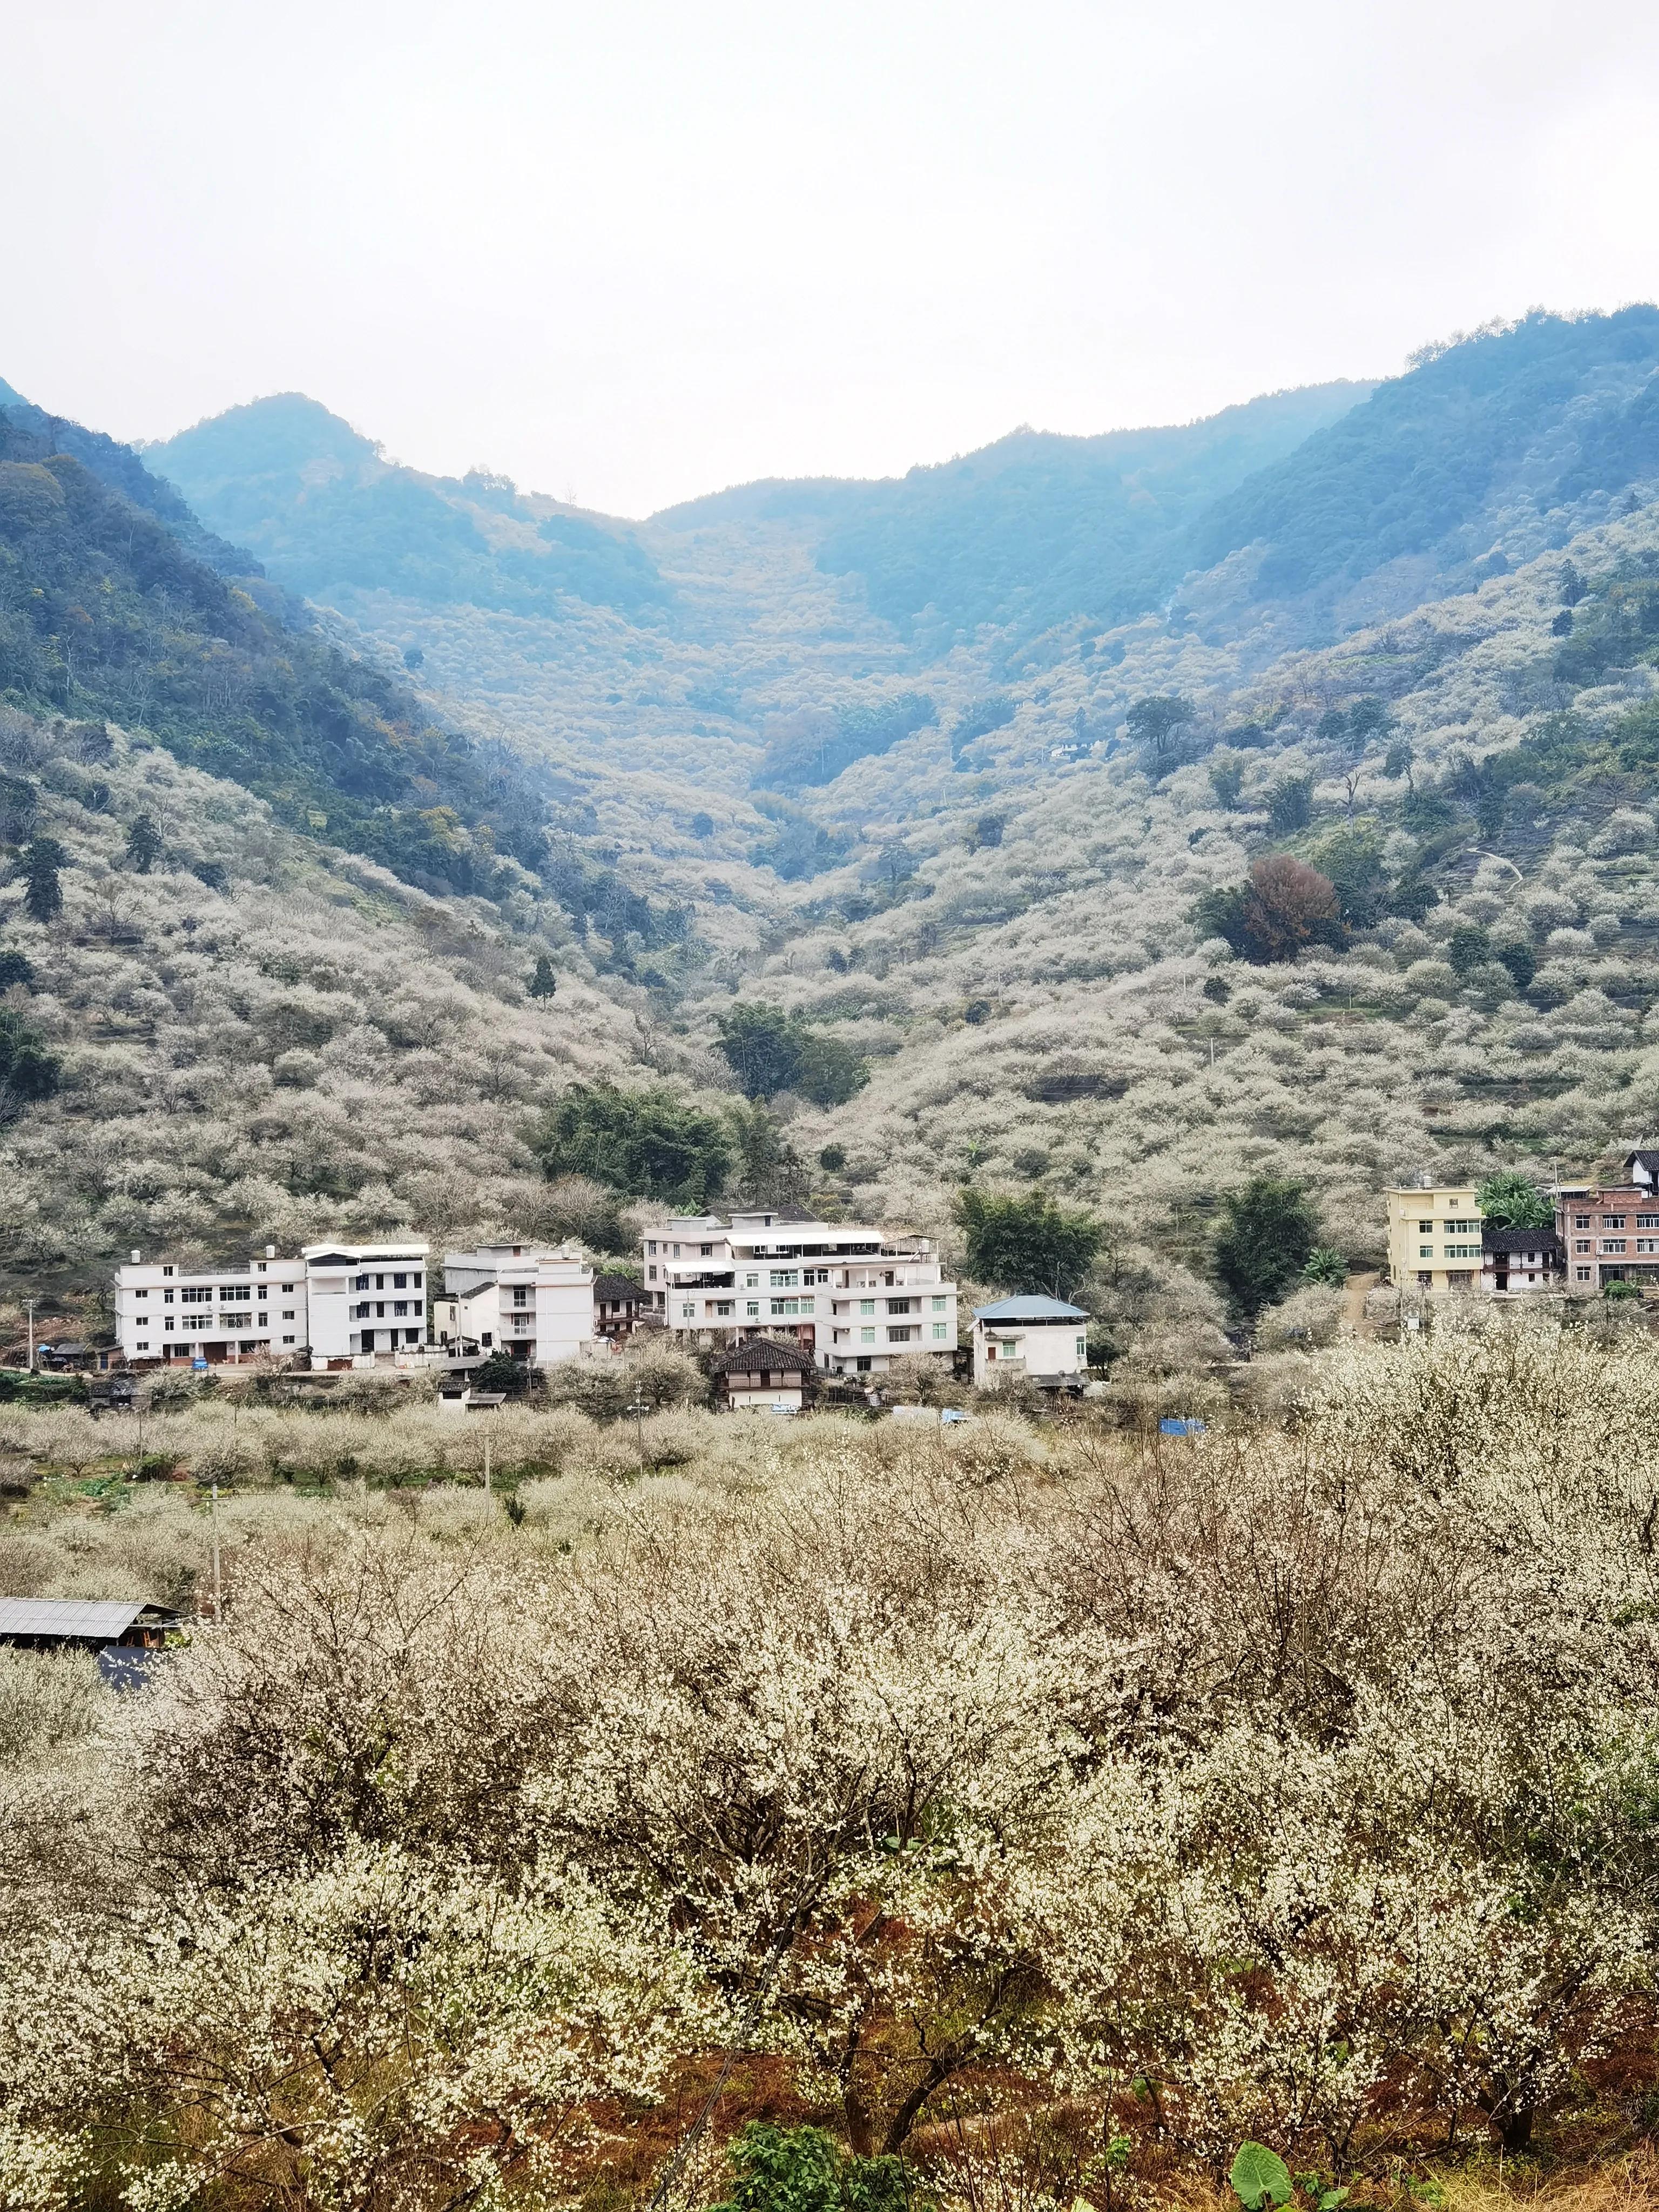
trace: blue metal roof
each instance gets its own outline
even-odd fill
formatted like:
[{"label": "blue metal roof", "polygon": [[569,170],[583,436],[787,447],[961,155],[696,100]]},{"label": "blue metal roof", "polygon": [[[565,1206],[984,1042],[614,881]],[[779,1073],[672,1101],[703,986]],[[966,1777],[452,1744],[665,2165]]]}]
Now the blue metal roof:
[{"label": "blue metal roof", "polygon": [[1090,1317],[1085,1311],[1054,1298],[1038,1295],[1017,1296],[974,1310],[974,1320],[1001,1322],[1085,1322]]}]

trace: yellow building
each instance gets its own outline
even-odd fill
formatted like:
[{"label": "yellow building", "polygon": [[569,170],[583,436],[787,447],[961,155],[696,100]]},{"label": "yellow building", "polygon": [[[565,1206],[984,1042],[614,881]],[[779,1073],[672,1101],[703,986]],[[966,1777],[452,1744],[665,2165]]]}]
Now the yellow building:
[{"label": "yellow building", "polygon": [[1390,1280],[1395,1287],[1422,1291],[1476,1291],[1480,1284],[1482,1218],[1473,1187],[1424,1187],[1388,1189],[1388,1256]]}]

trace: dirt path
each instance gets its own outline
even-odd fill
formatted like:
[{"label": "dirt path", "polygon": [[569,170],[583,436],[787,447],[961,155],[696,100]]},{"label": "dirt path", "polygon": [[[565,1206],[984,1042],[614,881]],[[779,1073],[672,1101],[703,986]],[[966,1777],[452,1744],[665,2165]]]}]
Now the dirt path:
[{"label": "dirt path", "polygon": [[1372,1271],[1369,1273],[1349,1274],[1345,1284],[1344,1316],[1357,1339],[1367,1340],[1374,1332],[1365,1316],[1365,1303],[1368,1291],[1381,1281],[1380,1271]]}]

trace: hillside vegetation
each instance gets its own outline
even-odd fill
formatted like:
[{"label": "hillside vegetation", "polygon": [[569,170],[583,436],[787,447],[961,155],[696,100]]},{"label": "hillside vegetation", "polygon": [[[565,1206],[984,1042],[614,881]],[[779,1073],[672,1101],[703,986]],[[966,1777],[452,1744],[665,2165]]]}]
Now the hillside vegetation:
[{"label": "hillside vegetation", "polygon": [[1648,2204],[1659,1892],[1651,1801],[1656,1385],[1649,1342],[1516,1325],[1295,1362],[1283,1419],[1256,1405],[1179,1447],[1086,1423],[1040,1431],[997,1415],[953,1434],[825,1419],[791,1425],[681,1412],[608,1427],[565,1408],[512,1419],[488,1493],[478,1482],[479,1424],[384,1412],[213,1402],[149,1409],[144,1462],[228,1486],[210,1525],[198,1487],[119,1480],[135,1423],[0,1409],[14,1495],[0,1537],[9,1587],[132,1589],[210,1607],[212,1529],[224,1555],[225,1616],[198,1620],[139,1697],[106,1692],[86,1662],[0,1653],[0,1793],[9,1844],[0,1886],[0,2194],[36,2209],[195,2202],[216,2212],[286,2204],[703,2206],[726,2200],[729,2148],[771,2173],[760,2203],[798,2201],[832,2130],[854,2203],[939,2206],[1208,2203],[1242,2142],[1267,2146],[1285,2203],[1534,2202],[1541,2174],[1594,2157],[1624,2203]]}]

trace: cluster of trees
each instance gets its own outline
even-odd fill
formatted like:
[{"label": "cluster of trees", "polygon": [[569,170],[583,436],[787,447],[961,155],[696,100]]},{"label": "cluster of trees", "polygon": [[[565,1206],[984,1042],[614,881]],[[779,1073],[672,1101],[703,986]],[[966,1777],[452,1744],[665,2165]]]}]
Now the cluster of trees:
[{"label": "cluster of trees", "polygon": [[1008,1291],[1069,1297],[1081,1287],[1102,1247],[1103,1233],[1098,1224],[1079,1212],[1062,1206],[1041,1190],[1017,1195],[1000,1195],[970,1185],[959,1191],[955,1205],[955,1218],[964,1236],[964,1265],[970,1278]]},{"label": "cluster of trees", "polygon": [[[0,2196],[58,2212],[98,2185],[137,2203],[208,2193],[228,2212],[302,2200],[438,2207],[646,2197],[676,2177],[745,2211],[892,2212],[907,2202],[1111,2204],[1224,2170],[1243,2142],[1269,2143],[1327,2190],[1393,2186],[1434,2147],[1474,2138],[1546,2152],[1592,2110],[1598,2142],[1638,2137],[1658,2002],[1659,1869],[1645,1744],[1656,1696],[1650,1485],[1631,1477],[1659,1409],[1646,1340],[1604,1346],[1528,1322],[1307,1361],[1287,1420],[1261,1410],[1161,1459],[1098,1427],[1032,1435],[998,1415],[945,1438],[834,1420],[778,1429],[681,1412],[612,1431],[620,1483],[597,1477],[580,1415],[511,1412],[498,1433],[534,1479],[423,1492],[222,1498],[227,1615],[167,1657],[145,1695],[106,1706],[91,1668],[4,1654],[0,1796],[10,1842],[0,1884]],[[152,1571],[184,1601],[209,1580],[207,1521],[169,1486],[152,1513],[37,1528],[27,1556],[44,1577],[70,1549],[146,1542]],[[371,1442],[410,1418],[250,1413],[254,1433],[358,1429]],[[83,1414],[9,1410],[19,1438],[91,1428]],[[707,2156],[688,2137],[719,2083]],[[449,1425],[451,1454],[483,1450],[471,1425]]]},{"label": "cluster of trees", "polygon": [[718,1047],[745,1097],[752,1100],[770,1098],[781,1091],[794,1091],[822,1108],[845,1104],[869,1081],[869,1064],[848,1045],[799,1017],[764,1002],[740,1002],[717,1016]]},{"label": "cluster of trees", "polygon": [[754,778],[757,787],[788,790],[831,782],[858,759],[883,754],[904,738],[938,721],[937,708],[932,697],[920,693],[907,693],[831,709],[807,710],[776,720],[769,729],[767,750]]}]

